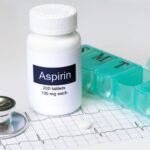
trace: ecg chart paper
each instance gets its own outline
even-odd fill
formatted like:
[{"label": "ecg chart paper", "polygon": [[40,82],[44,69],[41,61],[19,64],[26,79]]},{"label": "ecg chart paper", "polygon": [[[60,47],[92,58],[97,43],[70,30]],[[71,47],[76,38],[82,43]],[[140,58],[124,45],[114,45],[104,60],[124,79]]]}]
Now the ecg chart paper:
[{"label": "ecg chart paper", "polygon": [[[69,149],[73,148],[86,147],[96,144],[103,143],[107,143],[116,141],[120,141],[138,139],[143,138],[150,137],[150,120],[135,113],[130,110],[124,108],[103,100],[90,98],[84,100],[82,107],[76,112],[72,114],[64,116],[58,117],[43,116],[31,111],[24,112],[24,114],[27,118],[29,122],[29,126],[24,133],[16,137],[10,139],[4,140],[0,139],[0,150],[54,150],[52,149],[58,150]],[[92,128],[85,130],[79,129],[78,124],[80,120],[87,120],[92,123]]]}]

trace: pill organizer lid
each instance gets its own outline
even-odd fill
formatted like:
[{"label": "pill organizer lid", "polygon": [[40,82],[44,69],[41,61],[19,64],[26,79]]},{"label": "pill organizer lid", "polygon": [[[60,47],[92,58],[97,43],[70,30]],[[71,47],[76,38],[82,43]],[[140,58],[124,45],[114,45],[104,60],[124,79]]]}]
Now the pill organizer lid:
[{"label": "pill organizer lid", "polygon": [[74,7],[62,4],[44,4],[46,5],[42,5],[34,7],[30,10],[29,17],[30,26],[30,30],[35,33],[47,35],[61,35],[70,33],[74,31],[77,27],[77,12],[75,8]]},{"label": "pill organizer lid", "polygon": [[8,97],[2,96],[0,96],[0,112],[9,110],[15,107],[16,103],[14,100]]}]

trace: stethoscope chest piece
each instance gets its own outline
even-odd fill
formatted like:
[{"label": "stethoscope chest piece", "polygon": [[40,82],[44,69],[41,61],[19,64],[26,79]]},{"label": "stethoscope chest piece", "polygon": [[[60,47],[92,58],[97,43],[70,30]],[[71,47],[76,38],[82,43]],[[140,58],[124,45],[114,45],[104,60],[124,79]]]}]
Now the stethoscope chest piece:
[{"label": "stethoscope chest piece", "polygon": [[24,132],[27,126],[28,122],[25,116],[19,113],[15,112],[14,113],[16,102],[14,100],[8,97],[2,96],[0,96],[0,139],[5,139],[14,137]]}]

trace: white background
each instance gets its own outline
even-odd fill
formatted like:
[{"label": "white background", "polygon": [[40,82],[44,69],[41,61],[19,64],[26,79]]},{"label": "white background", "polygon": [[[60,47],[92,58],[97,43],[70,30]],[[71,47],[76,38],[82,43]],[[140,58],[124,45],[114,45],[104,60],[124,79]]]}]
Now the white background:
[{"label": "white background", "polygon": [[36,5],[45,3],[56,2],[70,4],[76,7],[78,11],[78,30],[82,37],[82,42],[83,44],[87,43],[104,50],[128,59],[143,65],[147,62],[146,61],[150,55],[150,1],[148,0],[105,0],[0,0],[0,95],[6,95],[10,96],[14,98],[18,101],[18,109],[22,110],[27,105],[26,74],[26,38],[29,31],[28,22],[28,12],[30,8]]},{"label": "white background", "polygon": [[61,3],[70,4],[76,7],[78,11],[78,31],[80,32],[82,39],[82,43],[87,43],[104,50],[128,59],[140,64],[145,65],[147,60],[150,55],[150,1],[148,0],[92,0],[0,0],[0,95],[6,95],[12,97],[17,100],[17,109],[24,110],[21,108],[26,108],[28,102],[27,98],[26,81],[26,38],[29,31],[28,26],[28,12],[30,8],[36,5],[46,3],[53,2],[57,2]]}]

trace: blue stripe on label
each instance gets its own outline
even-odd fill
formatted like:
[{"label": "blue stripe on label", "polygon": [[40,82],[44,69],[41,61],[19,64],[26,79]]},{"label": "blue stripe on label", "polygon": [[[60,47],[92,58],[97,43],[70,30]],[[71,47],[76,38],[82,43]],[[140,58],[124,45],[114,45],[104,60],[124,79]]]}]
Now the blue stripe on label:
[{"label": "blue stripe on label", "polygon": [[74,64],[75,65],[68,66],[57,68],[50,68],[42,67],[34,65],[33,66],[33,78],[35,83],[46,85],[62,85],[71,83],[76,81],[76,65]]}]

